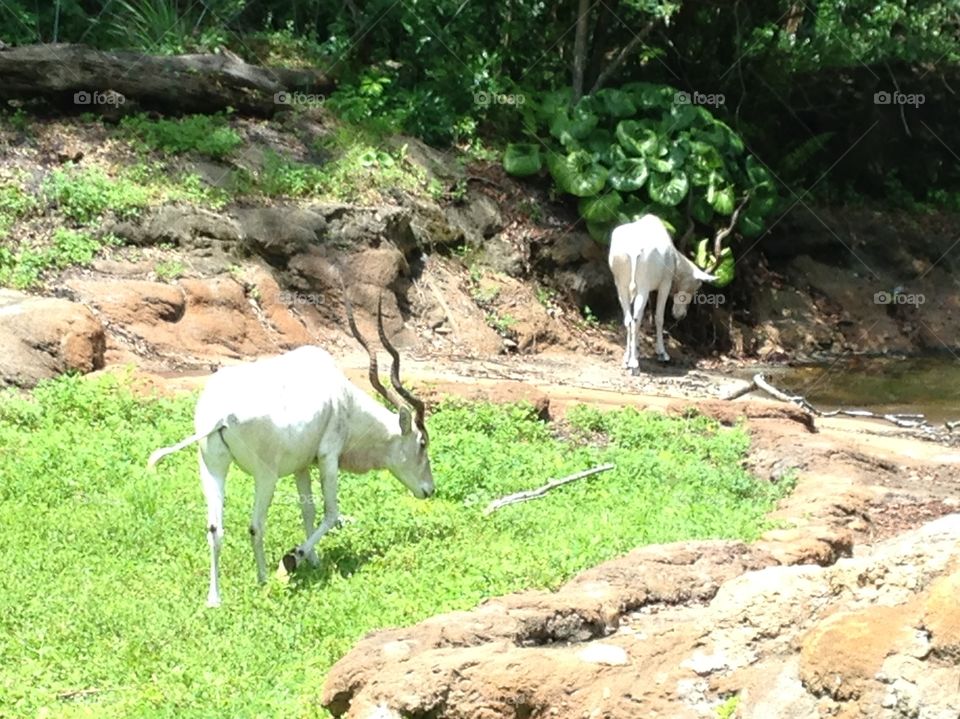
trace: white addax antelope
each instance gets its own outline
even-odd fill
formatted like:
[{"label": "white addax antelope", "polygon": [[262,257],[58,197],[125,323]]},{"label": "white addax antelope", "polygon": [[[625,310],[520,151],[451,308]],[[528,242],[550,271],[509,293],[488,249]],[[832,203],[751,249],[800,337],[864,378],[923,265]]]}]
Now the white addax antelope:
[{"label": "white addax antelope", "polygon": [[668,295],[673,292],[672,314],[677,321],[684,318],[688,307],[702,282],[714,282],[717,277],[702,270],[675,248],[664,223],[655,215],[647,214],[637,221],[618,226],[612,231],[609,254],[609,262],[623,312],[627,335],[623,366],[635,370],[639,367],[637,329],[651,291],[657,290],[657,303],[655,316],[656,330],[656,353],[659,360],[666,362],[670,361],[663,342],[663,320]]},{"label": "white addax antelope", "polygon": [[[221,369],[211,377],[199,397],[195,411],[195,434],[172,446],[159,449],[150,455],[148,466],[193,443],[199,443],[200,478],[208,509],[207,529],[211,560],[208,606],[219,606],[218,560],[224,531],[223,516],[225,481],[231,461],[254,478],[255,496],[249,529],[260,583],[267,579],[263,544],[267,512],[279,477],[292,474],[296,477],[306,541],[283,556],[281,566],[291,573],[304,558],[316,565],[315,545],[338,522],[338,473],[341,468],[356,474],[386,468],[418,498],[429,498],[435,491],[429,459],[424,404],[401,385],[399,377],[399,354],[386,338],[379,305],[377,318],[379,338],[392,357],[390,378],[394,391],[386,389],[379,380],[376,356],[358,330],[345,292],[344,298],[350,330],[369,355],[369,379],[374,388],[397,409],[397,413],[388,410],[347,379],[326,351],[309,345],[272,358]],[[323,498],[323,520],[317,529],[309,468],[319,465]]]}]

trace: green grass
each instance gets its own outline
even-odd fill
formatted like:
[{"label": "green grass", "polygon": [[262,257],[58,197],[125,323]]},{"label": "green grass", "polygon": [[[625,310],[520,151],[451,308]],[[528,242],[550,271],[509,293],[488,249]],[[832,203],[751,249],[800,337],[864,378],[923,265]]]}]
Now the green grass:
[{"label": "green grass", "polygon": [[29,194],[22,189],[18,183],[8,181],[0,183],[0,240],[4,239],[15,222],[24,217],[36,208],[36,200]]},{"label": "green grass", "polygon": [[429,182],[421,169],[406,160],[405,149],[388,150],[376,144],[371,144],[362,136],[343,131],[321,145],[321,150],[329,155],[329,159],[321,164],[299,162],[270,151],[266,152],[264,166],[256,173],[240,181],[238,189],[241,194],[260,194],[272,197],[319,197],[348,202],[372,202],[382,200],[382,195],[401,190],[416,194],[434,194],[438,191],[435,183]]},{"label": "green grass", "polygon": [[106,247],[118,244],[118,239],[108,234],[100,238],[94,237],[85,232],[63,228],[57,228],[48,242],[40,244],[21,244],[15,252],[0,246],[0,286],[10,286],[21,290],[34,288],[39,285],[45,273],[73,266],[84,266],[90,264],[97,253]]},{"label": "green grass", "polygon": [[150,192],[145,186],[119,178],[109,177],[101,168],[92,167],[83,169],[73,168],[65,170],[54,170],[44,183],[44,194],[68,220],[80,225],[92,224],[109,210],[121,218],[133,216],[150,203]]},{"label": "green grass", "polygon": [[192,115],[181,118],[169,119],[149,119],[144,113],[126,117],[119,122],[122,133],[141,151],[156,151],[169,155],[173,155],[192,152],[215,159],[222,159],[243,142],[241,136],[227,124],[226,116],[220,115]]},{"label": "green grass", "polygon": [[[340,509],[357,520],[323,539],[318,549],[324,566],[300,570],[289,584],[257,585],[247,531],[252,495],[252,480],[233,470],[227,485],[226,535],[221,568],[222,609],[205,610],[208,564],[204,509],[193,450],[171,456],[153,476],[142,468],[149,452],[191,433],[192,397],[146,401],[135,397],[122,380],[67,378],[42,384],[28,397],[0,394],[0,545],[4,548],[4,588],[0,600],[0,715],[73,717],[278,717],[320,715],[316,703],[328,668],[368,631],[382,626],[407,625],[439,612],[472,607],[486,597],[524,588],[557,586],[576,572],[642,544],[698,537],[755,537],[764,524],[763,515],[786,489],[752,479],[741,467],[748,436],[700,417],[674,419],[627,410],[607,414],[584,408],[574,412],[561,440],[526,407],[443,403],[429,418],[437,496],[419,502],[388,474],[341,477]],[[272,563],[302,539],[294,482],[282,481],[270,512],[266,544]],[[556,490],[543,499],[504,508],[486,518],[480,512],[489,500],[605,461],[615,462],[618,469]]]}]

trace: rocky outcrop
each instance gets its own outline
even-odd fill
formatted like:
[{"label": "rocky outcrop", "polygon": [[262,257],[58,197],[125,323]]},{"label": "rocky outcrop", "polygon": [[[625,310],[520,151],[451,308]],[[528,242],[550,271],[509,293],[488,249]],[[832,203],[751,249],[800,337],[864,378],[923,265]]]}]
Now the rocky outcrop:
[{"label": "rocky outcrop", "polygon": [[299,294],[282,292],[270,274],[262,271],[249,273],[249,286],[230,274],[207,279],[183,279],[174,284],[130,279],[73,279],[66,282],[66,290],[95,311],[109,331],[107,357],[113,362],[127,361],[131,352],[140,355],[142,365],[163,360],[175,366],[188,366],[197,362],[271,354],[312,341],[307,326],[318,324],[308,318],[317,310],[307,301],[298,304]]},{"label": "rocky outcrop", "polygon": [[38,381],[71,371],[86,373],[104,366],[105,337],[102,325],[90,310],[82,305],[60,298],[39,298],[12,291],[0,289],[0,347],[4,348],[0,356],[0,386],[33,387]]},{"label": "rocky outcrop", "polygon": [[555,593],[525,592],[489,601],[472,611],[437,616],[410,628],[375,632],[364,639],[330,671],[322,703],[337,716],[364,717],[641,717],[712,718],[732,696],[742,719],[841,717],[854,718],[955,717],[960,710],[958,657],[960,653],[960,627],[954,607],[960,572],[955,553],[960,536],[960,515],[950,515],[829,566],[780,566],[763,541],[751,547],[735,542],[694,542],[643,548],[582,573]]}]

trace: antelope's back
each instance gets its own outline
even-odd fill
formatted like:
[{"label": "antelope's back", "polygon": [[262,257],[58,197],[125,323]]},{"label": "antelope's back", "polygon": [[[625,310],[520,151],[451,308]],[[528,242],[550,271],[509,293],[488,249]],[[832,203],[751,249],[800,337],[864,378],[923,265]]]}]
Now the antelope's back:
[{"label": "antelope's back", "polygon": [[237,464],[249,473],[255,460],[273,464],[281,477],[311,461],[323,436],[335,426],[340,411],[349,400],[349,382],[327,352],[316,346],[304,346],[278,356],[222,368],[209,379],[198,400],[195,412],[196,431],[201,432],[226,419],[227,425],[222,434]]}]

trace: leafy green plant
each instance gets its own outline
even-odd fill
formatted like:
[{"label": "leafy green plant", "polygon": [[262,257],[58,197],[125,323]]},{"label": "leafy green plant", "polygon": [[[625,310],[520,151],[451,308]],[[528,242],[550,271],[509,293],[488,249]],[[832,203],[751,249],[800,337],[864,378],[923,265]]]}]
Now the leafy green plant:
[{"label": "leafy green plant", "polygon": [[740,701],[740,695],[733,695],[727,699],[717,708],[716,715],[717,719],[732,719],[736,716]]},{"label": "leafy green plant", "polygon": [[508,336],[513,327],[516,325],[517,321],[511,314],[502,314],[495,311],[487,312],[486,319],[487,324],[499,334],[504,336]]},{"label": "leafy green plant", "polygon": [[747,237],[758,236],[779,198],[772,177],[756,159],[746,153],[741,137],[702,106],[679,100],[683,96],[671,87],[637,82],[615,89],[604,89],[569,107],[569,92],[550,93],[527,112],[528,132],[539,136],[544,129],[548,133],[536,142],[509,144],[503,156],[503,166],[510,174],[525,176],[537,173],[545,165],[559,190],[579,198],[578,209],[594,239],[606,241],[613,226],[638,219],[647,212],[657,214],[677,231],[698,230],[702,234],[728,221],[743,197],[749,196],[735,227]]},{"label": "leafy green plant", "polygon": [[30,117],[23,108],[16,108],[11,112],[5,113],[1,116],[7,125],[13,130],[20,133],[27,133],[30,131],[31,123]]},{"label": "leafy green plant", "polygon": [[90,224],[109,210],[120,217],[130,217],[149,204],[150,192],[144,187],[132,182],[121,182],[109,177],[99,168],[93,167],[88,169],[55,170],[47,179],[43,187],[43,194],[50,202],[54,203],[63,215],[81,225]]},{"label": "leafy green plant", "polygon": [[0,184],[0,241],[5,237],[14,223],[18,220],[27,215],[36,208],[36,201],[33,196],[25,192],[19,183],[8,181]]},{"label": "leafy green plant", "polygon": [[0,285],[7,285],[19,289],[30,289],[37,286],[45,273],[52,270],[61,270],[73,266],[84,266],[89,264],[104,247],[117,244],[118,240],[110,234],[98,239],[84,232],[59,227],[53,234],[48,244],[23,244],[15,253],[5,248],[0,253]]},{"label": "leafy green plant", "polygon": [[185,270],[183,263],[177,260],[165,260],[156,263],[154,267],[154,271],[158,278],[163,282],[168,282],[178,278],[184,274]]},{"label": "leafy green plant", "polygon": [[224,43],[226,37],[225,28],[218,24],[242,10],[243,3],[233,0],[207,0],[200,7],[186,0],[115,0],[104,9],[113,11],[107,15],[106,33],[113,41],[121,46],[147,50],[159,54],[176,54],[192,50],[209,50]]},{"label": "leafy green plant", "polygon": [[582,315],[583,313],[583,319],[585,324],[590,327],[595,327],[599,326],[599,320],[596,315],[593,311],[588,305],[584,305]]},{"label": "leafy green plant", "polygon": [[228,125],[224,115],[194,115],[173,119],[150,119],[144,113],[125,117],[120,121],[120,129],[125,136],[135,141],[142,150],[153,150],[168,154],[177,154],[193,152],[215,159],[221,159],[225,157],[243,141],[238,133]]}]

